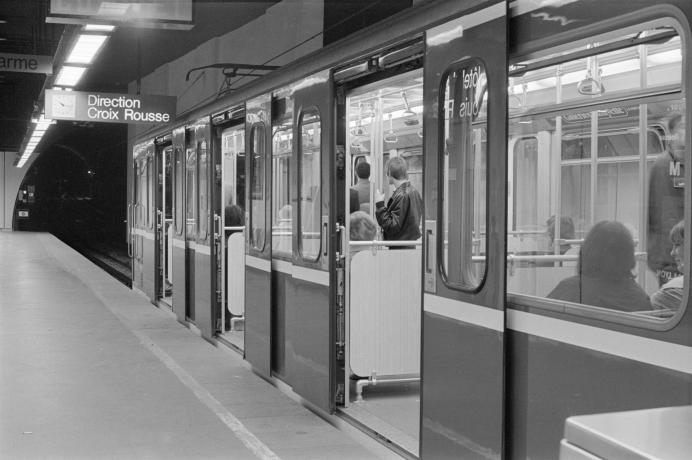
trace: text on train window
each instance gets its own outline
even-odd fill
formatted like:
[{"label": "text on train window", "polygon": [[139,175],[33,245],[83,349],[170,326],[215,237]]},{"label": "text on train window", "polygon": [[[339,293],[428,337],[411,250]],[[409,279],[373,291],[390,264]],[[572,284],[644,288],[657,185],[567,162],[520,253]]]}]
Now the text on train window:
[{"label": "text on train window", "polygon": [[448,70],[441,91],[444,95],[440,108],[440,119],[445,123],[441,148],[444,153],[441,185],[442,207],[442,219],[441,258],[443,278],[448,285],[464,290],[475,290],[481,285],[486,271],[486,213],[487,199],[486,195],[487,171],[487,79],[484,65],[479,60],[469,60]]},{"label": "text on train window", "polygon": [[[625,323],[659,323],[679,313],[686,288],[682,250],[684,243],[684,158],[689,154],[685,142],[685,100],[682,96],[683,69],[681,39],[670,24],[659,22],[610,41],[623,44],[620,48],[599,53],[599,41],[574,50],[580,57],[540,69],[540,60],[532,62],[533,70],[509,79],[509,120],[508,249],[507,287],[510,301],[561,309],[574,304],[573,312]],[[593,49],[593,55],[584,57],[583,50]],[[627,38],[639,41],[632,47]]]}]

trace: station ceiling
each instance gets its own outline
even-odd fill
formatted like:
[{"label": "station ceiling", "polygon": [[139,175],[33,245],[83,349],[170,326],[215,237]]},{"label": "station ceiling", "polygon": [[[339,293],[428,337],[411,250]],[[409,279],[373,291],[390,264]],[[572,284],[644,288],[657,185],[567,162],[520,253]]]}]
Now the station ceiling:
[{"label": "station ceiling", "polygon": [[[173,30],[118,27],[115,32],[88,71],[77,89],[108,92],[127,92],[127,85],[141,76],[147,75],[160,66],[185,54],[211,38],[227,33],[260,16],[277,1],[253,0],[193,0],[193,28],[189,30]],[[46,23],[50,0],[0,0],[0,53],[55,56],[63,34],[69,35],[77,26],[50,23]],[[7,72],[0,71],[0,151],[18,151],[25,135],[47,77],[42,74]]]}]

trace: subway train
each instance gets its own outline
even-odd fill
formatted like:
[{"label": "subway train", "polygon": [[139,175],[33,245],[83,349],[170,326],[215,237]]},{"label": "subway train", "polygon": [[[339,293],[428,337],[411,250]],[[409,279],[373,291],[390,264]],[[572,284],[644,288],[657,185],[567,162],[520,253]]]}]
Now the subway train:
[{"label": "subway train", "polygon": [[[210,341],[239,350],[255,372],[294,394],[314,410],[348,421],[410,458],[563,459],[622,458],[689,458],[692,454],[688,430],[692,419],[692,312],[688,312],[690,240],[683,229],[691,224],[690,168],[684,168],[692,142],[684,127],[690,113],[692,3],[686,0],[455,0],[424,3],[301,58],[132,141],[128,217],[133,286]],[[422,237],[415,241],[357,241],[351,237],[349,190],[357,182],[356,165],[368,163],[370,200],[358,206],[375,218],[375,190],[391,197],[386,162],[396,156],[406,160],[409,181],[423,197]]]}]

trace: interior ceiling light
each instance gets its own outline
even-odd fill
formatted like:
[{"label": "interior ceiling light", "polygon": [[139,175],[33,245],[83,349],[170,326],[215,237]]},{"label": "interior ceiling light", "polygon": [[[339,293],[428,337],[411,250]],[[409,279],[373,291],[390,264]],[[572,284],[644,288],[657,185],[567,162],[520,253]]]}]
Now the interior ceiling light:
[{"label": "interior ceiling light", "polygon": [[72,64],[91,64],[94,58],[108,37],[107,35],[85,34],[79,36],[77,41],[70,54],[65,62]]},{"label": "interior ceiling light", "polygon": [[87,24],[84,28],[85,31],[91,31],[112,32],[115,28],[116,27],[112,25],[98,24]]},{"label": "interior ceiling light", "polygon": [[59,72],[56,80],[55,84],[59,86],[75,86],[81,78],[86,70],[86,67],[63,66]]},{"label": "interior ceiling light", "polygon": [[17,168],[22,168],[32,154],[50,125],[55,123],[55,120],[47,119],[42,115],[38,120],[35,119],[31,121],[36,125],[33,128],[30,138],[24,148],[21,156],[16,165]]}]

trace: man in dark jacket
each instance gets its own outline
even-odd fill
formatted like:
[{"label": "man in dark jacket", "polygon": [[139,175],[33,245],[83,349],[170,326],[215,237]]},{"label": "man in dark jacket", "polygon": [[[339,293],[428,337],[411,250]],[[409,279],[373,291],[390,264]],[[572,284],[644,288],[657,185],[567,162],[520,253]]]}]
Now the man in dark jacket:
[{"label": "man in dark jacket", "polygon": [[[409,241],[416,240],[421,237],[420,227],[422,208],[422,199],[420,194],[411,184],[408,179],[407,166],[406,161],[400,157],[392,157],[385,166],[389,183],[395,187],[395,191],[385,207],[384,200],[384,194],[378,189],[375,194],[376,212],[377,223],[382,227],[384,240],[400,240]],[[408,249],[413,246],[403,246]],[[400,246],[391,248],[404,248]]]}]

